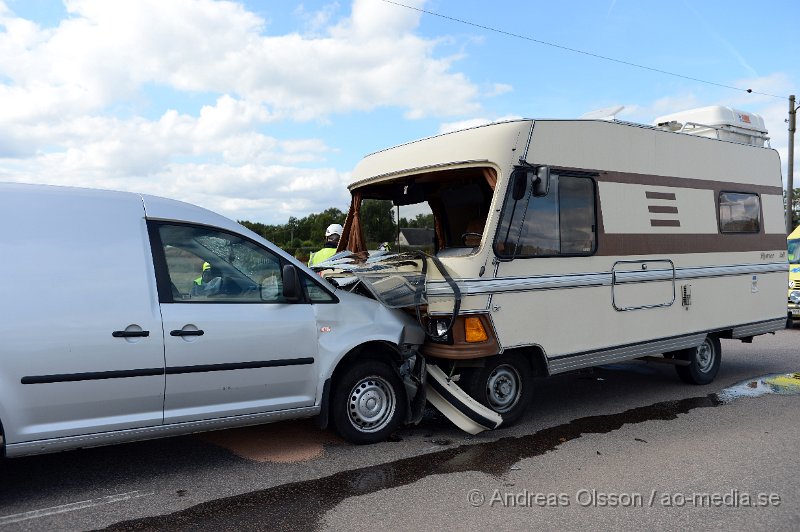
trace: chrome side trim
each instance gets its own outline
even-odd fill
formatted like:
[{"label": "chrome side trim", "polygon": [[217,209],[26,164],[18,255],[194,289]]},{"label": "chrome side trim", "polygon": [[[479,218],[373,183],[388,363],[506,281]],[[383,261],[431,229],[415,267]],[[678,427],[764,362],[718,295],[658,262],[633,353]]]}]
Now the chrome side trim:
[{"label": "chrome side trim", "polygon": [[734,327],[732,333],[732,338],[742,338],[751,336],[755,336],[780,330],[785,328],[786,318],[782,317],[777,319]]},{"label": "chrome side trim", "polygon": [[[456,281],[462,296],[475,295],[488,295],[496,293],[611,286],[613,281],[611,272],[588,272],[583,273],[486,279],[465,279]],[[674,273],[676,281],[732,276],[778,273],[786,273],[786,263],[770,263],[766,264],[756,264],[686,268],[676,269]],[[673,277],[673,270],[662,269],[638,272],[616,272],[616,284],[662,281],[671,281]],[[445,297],[453,295],[446,281],[427,281],[426,292],[428,297]]]},{"label": "chrome side trim", "polygon": [[582,368],[633,359],[646,355],[655,354],[695,347],[701,344],[707,335],[703,332],[686,336],[658,340],[632,345],[615,347],[603,350],[565,355],[547,359],[550,373],[551,375]]},{"label": "chrome side trim", "polygon": [[193,433],[280,421],[314,416],[320,412],[320,406],[314,406],[281,411],[220,418],[215,419],[171,424],[149,427],[58,438],[6,444],[6,457],[16,457],[48,453],[80,448],[84,448],[181,435]]}]

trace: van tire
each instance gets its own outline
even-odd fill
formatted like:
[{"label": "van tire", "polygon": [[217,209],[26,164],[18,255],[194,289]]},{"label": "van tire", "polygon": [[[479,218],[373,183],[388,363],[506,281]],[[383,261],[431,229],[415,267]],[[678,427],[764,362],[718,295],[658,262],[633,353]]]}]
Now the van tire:
[{"label": "van tire", "polygon": [[404,387],[398,375],[388,364],[373,360],[357,361],[342,374],[334,384],[330,409],[331,421],[336,432],[344,439],[355,444],[369,444],[385,441],[406,417],[406,399]]},{"label": "van tire", "polygon": [[518,353],[504,353],[504,354],[488,358],[484,367],[472,369],[465,372],[462,387],[469,395],[483,405],[500,414],[503,419],[502,426],[511,426],[519,420],[532,402],[533,396],[533,374],[530,362],[525,357]]},{"label": "van tire", "polygon": [[674,352],[675,358],[687,360],[691,363],[686,366],[675,366],[677,374],[681,380],[689,384],[703,385],[711,383],[714,379],[719,369],[721,361],[721,348],[719,339],[714,336],[707,336],[702,344],[696,347]]}]

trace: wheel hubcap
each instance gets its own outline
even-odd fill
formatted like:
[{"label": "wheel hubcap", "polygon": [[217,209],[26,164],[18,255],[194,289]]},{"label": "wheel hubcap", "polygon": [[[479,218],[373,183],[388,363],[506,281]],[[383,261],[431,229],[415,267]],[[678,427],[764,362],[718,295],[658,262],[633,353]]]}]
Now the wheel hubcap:
[{"label": "wheel hubcap", "polygon": [[364,432],[376,432],[385,427],[391,420],[395,412],[396,402],[394,391],[388,382],[382,378],[373,376],[361,380],[353,388],[349,396],[348,411],[350,422],[358,430]]},{"label": "wheel hubcap", "polygon": [[508,411],[516,404],[519,399],[521,388],[520,377],[518,373],[512,366],[506,365],[496,367],[487,380],[486,396],[493,410],[502,413]]},{"label": "wheel hubcap", "polygon": [[697,348],[696,357],[698,370],[704,373],[709,371],[713,365],[714,361],[714,351],[707,340]]}]

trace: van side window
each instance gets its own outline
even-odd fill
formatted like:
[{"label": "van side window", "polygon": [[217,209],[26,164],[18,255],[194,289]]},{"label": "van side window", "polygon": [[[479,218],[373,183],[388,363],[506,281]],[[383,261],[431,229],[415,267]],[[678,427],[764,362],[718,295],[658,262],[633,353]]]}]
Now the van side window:
[{"label": "van side window", "polygon": [[741,193],[721,192],[719,195],[719,210],[720,232],[725,233],[756,233],[760,232],[760,199],[757,194],[747,193]]},{"label": "van side window", "polygon": [[590,256],[596,248],[595,185],[591,178],[551,173],[547,196],[535,197],[530,192],[530,182],[524,198],[514,201],[510,186],[506,197],[494,247],[497,255],[502,258],[569,256]]},{"label": "van side window", "polygon": [[337,301],[332,295],[313,281],[308,277],[301,274],[301,279],[307,295],[310,302],[315,303],[333,303]]},{"label": "van side window", "polygon": [[279,258],[269,251],[237,235],[206,227],[162,224],[158,228],[174,302],[193,303],[197,302],[276,303],[283,302],[281,266]]}]

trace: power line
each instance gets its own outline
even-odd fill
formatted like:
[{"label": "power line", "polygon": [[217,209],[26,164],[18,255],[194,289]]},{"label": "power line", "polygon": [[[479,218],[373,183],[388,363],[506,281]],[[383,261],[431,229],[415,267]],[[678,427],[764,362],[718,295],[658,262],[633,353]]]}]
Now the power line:
[{"label": "power line", "polygon": [[577,49],[537,39],[527,36],[481,24],[408,5],[392,0],[380,0],[385,3],[415,11],[492,32],[528,41],[562,50],[580,54],[591,57],[653,72],[728,89],[786,100],[786,97],[758,91],[749,88],[745,89],[738,87],[710,81],[660,69]]}]

